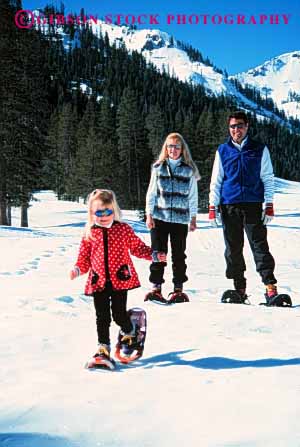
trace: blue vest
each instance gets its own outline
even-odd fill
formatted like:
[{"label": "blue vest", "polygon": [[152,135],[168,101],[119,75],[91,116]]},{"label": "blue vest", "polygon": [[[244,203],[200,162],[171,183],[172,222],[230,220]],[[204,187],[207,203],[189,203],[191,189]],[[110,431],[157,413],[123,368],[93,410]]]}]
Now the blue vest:
[{"label": "blue vest", "polygon": [[181,160],[172,174],[171,169],[165,160],[163,163],[154,165],[153,168],[157,174],[157,197],[154,209],[153,216],[155,218],[167,222],[187,224],[190,222],[189,198],[190,188],[190,180],[193,175],[193,171],[191,167]]},{"label": "blue vest", "polygon": [[243,202],[264,202],[264,185],[260,177],[262,156],[265,145],[248,138],[241,151],[235,147],[230,139],[224,144],[220,145],[218,149],[224,173],[223,181],[221,189],[221,193],[220,204],[231,204]]}]

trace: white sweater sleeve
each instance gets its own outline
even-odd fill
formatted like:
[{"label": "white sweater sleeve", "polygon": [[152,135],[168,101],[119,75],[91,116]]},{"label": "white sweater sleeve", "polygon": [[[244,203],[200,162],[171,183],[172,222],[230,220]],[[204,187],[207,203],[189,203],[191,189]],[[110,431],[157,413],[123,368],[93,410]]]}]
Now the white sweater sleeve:
[{"label": "white sweater sleeve", "polygon": [[152,167],[151,177],[148,188],[146,196],[146,213],[147,215],[151,215],[153,214],[156,200],[157,192],[157,178],[155,170]]},{"label": "white sweater sleeve", "polygon": [[267,146],[264,147],[261,163],[261,168],[260,177],[264,185],[264,197],[265,203],[273,203],[274,191],[274,177],[273,168],[269,151],[267,147]]},{"label": "white sweater sleeve", "polygon": [[215,157],[212,173],[210,185],[209,202],[210,205],[218,206],[220,203],[220,193],[224,175],[224,172],[221,160],[219,154],[217,150]]},{"label": "white sweater sleeve", "polygon": [[197,215],[198,207],[198,188],[197,181],[194,175],[191,177],[190,184],[190,188],[188,200],[189,200],[189,204],[190,216],[193,217]]}]

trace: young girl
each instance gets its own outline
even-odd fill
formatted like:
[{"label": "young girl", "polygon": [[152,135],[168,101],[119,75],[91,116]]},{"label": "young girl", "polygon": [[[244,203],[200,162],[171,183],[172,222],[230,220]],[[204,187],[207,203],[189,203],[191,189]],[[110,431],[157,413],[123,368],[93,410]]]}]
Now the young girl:
[{"label": "young girl", "polygon": [[[182,291],[184,282],[188,279],[186,275],[185,251],[188,228],[193,232],[196,228],[196,218],[198,203],[197,181],[200,177],[198,169],[192,159],[188,146],[181,134],[177,133],[170,133],[163,144],[161,152],[157,161],[153,166],[151,178],[146,198],[146,223],[151,232],[152,249],[167,253],[169,235],[171,244],[174,291],[171,295],[169,302],[179,302],[188,301],[188,297]],[[165,301],[161,293],[161,286],[163,282],[165,263],[152,263],[150,267],[150,281],[153,285],[152,291],[146,295],[145,300],[152,300]]]},{"label": "young girl", "polygon": [[111,321],[111,314],[114,321],[120,326],[124,340],[130,344],[134,342],[135,330],[126,311],[127,297],[127,290],[141,286],[129,253],[137,257],[157,262],[166,260],[166,255],[154,251],[139,238],[128,224],[121,222],[121,213],[115,195],[111,190],[97,189],[90,194],[88,202],[88,220],[84,236],[81,242],[77,261],[69,276],[72,280],[80,275],[88,273],[88,277],[85,288],[85,295],[93,295],[96,314],[96,321],[99,347],[95,356],[104,356],[110,359],[110,336],[109,329]]}]

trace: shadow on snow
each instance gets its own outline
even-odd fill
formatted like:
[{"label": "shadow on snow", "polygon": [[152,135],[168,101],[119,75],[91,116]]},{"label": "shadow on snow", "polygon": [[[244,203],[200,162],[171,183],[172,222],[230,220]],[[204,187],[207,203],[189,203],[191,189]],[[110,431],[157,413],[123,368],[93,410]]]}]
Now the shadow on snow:
[{"label": "shadow on snow", "polygon": [[52,436],[47,434],[39,433],[0,433],[0,446],[11,447],[78,447],[78,444],[71,441],[63,437],[56,436]]},{"label": "shadow on snow", "polygon": [[186,350],[162,354],[147,358],[140,359],[139,364],[140,365],[146,368],[175,366],[188,366],[201,369],[220,370],[224,369],[253,368],[263,368],[287,366],[300,365],[300,358],[283,359],[269,358],[264,359],[244,360],[235,359],[223,357],[210,357],[191,360],[186,360],[180,356],[196,351],[192,349],[190,350]]},{"label": "shadow on snow", "polygon": [[42,237],[53,237],[53,233],[47,233],[43,231],[38,230],[26,227],[3,226],[2,226],[0,226],[1,233],[3,230],[3,235],[6,236],[5,232],[13,234],[14,232],[27,234],[31,236]]}]

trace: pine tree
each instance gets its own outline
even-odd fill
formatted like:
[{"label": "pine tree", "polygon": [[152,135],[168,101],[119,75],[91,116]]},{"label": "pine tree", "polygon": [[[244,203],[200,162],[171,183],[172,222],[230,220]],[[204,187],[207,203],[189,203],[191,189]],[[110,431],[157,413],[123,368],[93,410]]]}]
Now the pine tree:
[{"label": "pine tree", "polygon": [[75,198],[82,197],[86,197],[92,189],[95,189],[95,179],[97,152],[95,147],[96,141],[95,123],[96,117],[95,104],[93,100],[90,100],[81,120],[77,127],[74,140],[74,146],[76,153],[74,157],[72,158],[70,166],[70,175],[66,187],[67,194]]},{"label": "pine tree", "polygon": [[96,127],[99,151],[101,152],[101,156],[98,175],[99,188],[112,189],[121,200],[124,194],[124,190],[122,182],[120,181],[121,175],[119,152],[117,141],[117,137],[115,129],[115,114],[109,98],[104,98],[101,100],[99,113],[97,114]]},{"label": "pine tree", "polygon": [[154,105],[156,106],[151,106],[149,112],[146,117],[146,128],[148,132],[147,136],[149,152],[150,151],[154,160],[157,158],[160,152],[164,139],[166,136],[164,115],[159,105]]},{"label": "pine tree", "polygon": [[128,204],[132,207],[137,206],[141,206],[143,198],[142,195],[142,173],[144,170],[143,166],[149,164],[149,156],[145,150],[146,145],[146,141],[144,129],[144,122],[138,107],[137,98],[133,91],[127,88],[123,93],[117,114],[117,130],[119,151],[121,163],[123,168],[124,180],[127,179],[127,186]]},{"label": "pine tree", "polygon": [[20,7],[19,2],[14,3],[7,0],[2,0],[0,12],[0,29],[5,35],[0,36],[0,52],[1,56],[0,69],[1,88],[0,137],[3,150],[1,160],[1,221],[6,222],[4,210],[8,203],[22,207],[21,226],[28,226],[27,211],[32,193],[39,183],[40,179],[41,156],[46,129],[47,105],[46,99],[47,83],[47,76],[45,72],[45,50],[43,38],[34,30],[28,30],[24,33],[14,25],[13,17],[16,7]]},{"label": "pine tree", "polygon": [[[13,45],[15,40],[16,30],[13,24],[14,11],[9,0],[3,0],[0,4],[0,89],[0,144],[1,148],[0,155],[0,225],[7,225],[8,221],[7,210],[9,199],[8,180],[13,161],[13,152],[10,145],[12,132],[11,123],[8,123],[9,116],[8,111],[11,107],[7,94],[9,89],[16,82],[16,78],[14,68],[17,62],[13,50]],[[10,67],[10,72],[7,68]]]},{"label": "pine tree", "polygon": [[188,143],[190,149],[193,155],[196,154],[196,143],[195,132],[194,119],[193,114],[191,108],[190,108],[185,116],[182,131],[183,136]]},{"label": "pine tree", "polygon": [[60,199],[64,197],[67,191],[66,184],[71,174],[71,167],[76,154],[75,139],[77,124],[78,120],[76,111],[72,107],[72,103],[65,103],[62,108],[61,112],[56,111],[52,116],[50,122],[47,142],[49,147],[47,157],[44,161],[43,171],[48,181],[52,186],[57,195],[58,199]]}]

